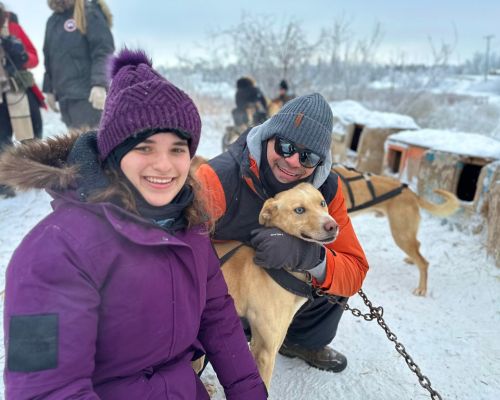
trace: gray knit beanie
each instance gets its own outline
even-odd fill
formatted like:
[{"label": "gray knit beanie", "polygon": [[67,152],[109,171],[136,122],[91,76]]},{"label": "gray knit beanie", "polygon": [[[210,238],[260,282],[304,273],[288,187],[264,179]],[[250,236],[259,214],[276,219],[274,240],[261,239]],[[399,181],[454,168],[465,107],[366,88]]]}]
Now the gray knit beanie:
[{"label": "gray knit beanie", "polygon": [[280,111],[262,124],[252,128],[247,137],[247,143],[250,153],[260,166],[261,158],[261,143],[277,135],[301,145],[318,154],[322,157],[323,162],[320,166],[316,167],[313,185],[318,188],[326,179],[330,172],[332,161],[330,148],[332,139],[333,121],[333,114],[331,108],[322,95],[317,93],[298,97],[286,103]]},{"label": "gray knit beanie", "polygon": [[325,160],[327,155],[330,151],[330,147],[332,139],[333,119],[332,111],[329,105],[324,98],[318,93],[298,97],[286,103],[282,109],[275,115],[271,118],[262,133],[261,140],[263,141],[277,135],[292,142],[303,146],[319,155]]}]

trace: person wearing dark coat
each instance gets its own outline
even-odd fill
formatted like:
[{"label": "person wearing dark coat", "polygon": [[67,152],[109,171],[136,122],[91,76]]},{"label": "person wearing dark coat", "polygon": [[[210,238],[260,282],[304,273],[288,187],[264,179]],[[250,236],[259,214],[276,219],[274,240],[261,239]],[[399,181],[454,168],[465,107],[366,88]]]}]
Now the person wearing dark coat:
[{"label": "person wearing dark coat", "polygon": [[290,94],[289,91],[289,87],[288,82],[284,79],[282,79],[279,84],[279,91],[278,96],[272,101],[280,101],[282,105],[296,97],[294,94]]},{"label": "person wearing dark coat", "polygon": [[[155,71],[145,52],[125,50],[113,59],[111,69],[112,80],[99,130],[33,142],[12,148],[0,158],[0,178],[23,189],[45,188],[53,198],[53,211],[28,233],[14,253],[7,269],[4,314],[6,360],[4,376],[6,398],[10,400],[32,399],[133,400],[209,400],[209,394],[190,363],[204,353],[208,356],[228,400],[259,400],[267,398],[267,392],[249,348],[208,234],[210,222],[189,171],[201,135],[201,121],[197,108],[189,96]],[[22,174],[11,174],[21,167]]]},{"label": "person wearing dark coat", "polygon": [[232,112],[234,122],[236,126],[244,126],[247,128],[262,123],[267,117],[267,101],[260,88],[256,86],[255,81],[249,77],[242,77],[237,80],[236,85],[237,90],[235,96],[236,107]]},{"label": "person wearing dark coat", "polygon": [[103,0],[48,0],[48,5],[53,11],[47,22],[43,49],[45,58],[45,72],[43,84],[43,90],[47,95],[47,101],[52,111],[61,112],[63,121],[69,128],[94,127],[98,125],[104,104],[108,84],[105,67],[107,59],[114,51],[114,40],[110,29],[112,20],[112,16]]}]

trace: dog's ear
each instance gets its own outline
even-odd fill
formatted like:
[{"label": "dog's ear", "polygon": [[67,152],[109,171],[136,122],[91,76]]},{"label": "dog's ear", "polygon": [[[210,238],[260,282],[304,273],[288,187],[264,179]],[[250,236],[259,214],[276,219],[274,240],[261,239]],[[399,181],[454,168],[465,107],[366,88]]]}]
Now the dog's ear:
[{"label": "dog's ear", "polygon": [[264,204],[261,211],[259,215],[259,223],[262,225],[267,226],[271,220],[276,211],[278,207],[274,199],[268,199]]}]

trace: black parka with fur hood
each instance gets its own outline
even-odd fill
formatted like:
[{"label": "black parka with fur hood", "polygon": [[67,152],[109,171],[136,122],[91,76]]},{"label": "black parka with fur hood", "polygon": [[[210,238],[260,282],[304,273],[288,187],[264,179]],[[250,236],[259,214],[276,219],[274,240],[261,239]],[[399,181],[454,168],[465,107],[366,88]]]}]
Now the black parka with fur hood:
[{"label": "black parka with fur hood", "polygon": [[45,60],[45,72],[43,86],[43,93],[54,93],[58,101],[63,101],[67,99],[88,99],[91,87],[98,86],[107,87],[106,67],[107,59],[114,51],[114,42],[109,23],[109,18],[106,17],[98,4],[94,2],[85,2],[86,34],[80,32],[73,17],[73,6],[61,12],[54,12],[47,22],[43,49]]}]

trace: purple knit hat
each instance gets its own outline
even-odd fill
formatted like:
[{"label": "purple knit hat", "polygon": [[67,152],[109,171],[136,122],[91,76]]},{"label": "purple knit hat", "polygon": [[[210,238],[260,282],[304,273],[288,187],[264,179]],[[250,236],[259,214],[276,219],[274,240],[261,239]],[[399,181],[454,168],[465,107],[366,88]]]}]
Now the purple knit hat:
[{"label": "purple knit hat", "polygon": [[133,51],[125,48],[115,57],[110,60],[110,75],[112,79],[101,119],[97,137],[97,144],[101,160],[106,159],[110,152],[131,136],[144,131],[161,129],[179,131],[186,133],[190,136],[189,145],[190,157],[194,156],[199,142],[201,130],[201,121],[197,108],[192,100],[188,95],[168,81],[152,68],[152,62],[142,50]]}]

